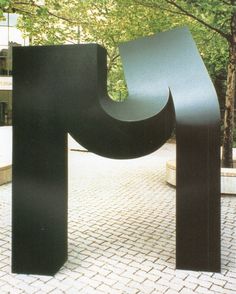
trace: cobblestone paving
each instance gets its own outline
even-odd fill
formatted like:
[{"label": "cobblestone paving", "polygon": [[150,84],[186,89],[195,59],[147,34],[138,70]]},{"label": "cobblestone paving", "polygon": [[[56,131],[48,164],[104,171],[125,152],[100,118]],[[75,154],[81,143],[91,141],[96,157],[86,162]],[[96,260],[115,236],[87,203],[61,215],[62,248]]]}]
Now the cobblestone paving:
[{"label": "cobblestone paving", "polygon": [[165,184],[165,167],[166,157],[161,155],[168,155],[168,144],[162,150],[141,159],[119,161],[105,159],[89,153],[69,152],[69,256],[68,261],[62,269],[53,277],[29,275],[18,275],[10,273],[10,237],[11,223],[10,206],[11,184],[0,186],[0,293],[85,293],[90,294],[109,293],[113,294],[120,293],[141,293],[146,294],[153,293],[180,294],[191,293],[236,293],[236,198],[224,196],[222,200],[222,274],[175,270],[175,189]]}]

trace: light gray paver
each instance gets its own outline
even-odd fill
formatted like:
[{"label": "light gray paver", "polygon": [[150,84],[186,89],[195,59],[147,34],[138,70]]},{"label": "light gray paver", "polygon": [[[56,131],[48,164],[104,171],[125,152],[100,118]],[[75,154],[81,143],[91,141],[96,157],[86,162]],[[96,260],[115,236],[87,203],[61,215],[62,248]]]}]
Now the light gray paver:
[{"label": "light gray paver", "polygon": [[120,161],[105,159],[90,153],[69,152],[69,257],[67,262],[55,277],[47,277],[32,275],[18,275],[10,273],[11,221],[11,183],[0,187],[0,293],[78,293],[95,294],[104,293],[139,294],[210,293],[236,293],[236,197],[222,197],[222,274],[175,270],[175,189],[165,184],[165,167],[166,159],[174,157],[172,144],[166,144],[163,148],[153,154],[140,159]]}]

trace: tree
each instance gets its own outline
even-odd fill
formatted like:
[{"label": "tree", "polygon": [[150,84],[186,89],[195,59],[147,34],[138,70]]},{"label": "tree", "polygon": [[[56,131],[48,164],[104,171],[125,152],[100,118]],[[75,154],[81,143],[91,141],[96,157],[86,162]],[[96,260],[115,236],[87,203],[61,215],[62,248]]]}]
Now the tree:
[{"label": "tree", "polygon": [[[118,100],[122,100],[126,94],[126,90],[123,80],[122,66],[119,57],[117,46],[120,42],[172,28],[176,26],[188,24],[200,49],[201,53],[221,97],[225,87],[225,104],[223,150],[223,166],[232,167],[232,157],[234,114],[235,84],[236,40],[236,0],[206,0],[202,1],[186,0],[88,0],[44,0],[18,0],[0,0],[0,11],[13,11],[22,15],[19,26],[31,39],[33,44],[56,44],[84,42],[97,42],[108,49],[108,69],[109,75],[108,88],[112,96]],[[228,63],[228,72],[225,71]]]},{"label": "tree", "polygon": [[235,76],[236,72],[236,0],[216,0],[202,1],[184,0],[165,0],[161,1],[147,0],[142,1],[140,0],[134,0],[134,2],[140,5],[154,9],[165,11],[167,11],[171,14],[173,14],[186,17],[195,21],[200,25],[213,32],[219,35],[227,42],[228,48],[228,59],[227,82],[227,87],[225,99],[224,126],[222,164],[226,167],[233,167],[233,158],[232,154],[233,142],[234,120],[234,105],[236,88],[235,87],[236,80]]},{"label": "tree", "polygon": [[162,16],[162,12],[142,7],[136,5],[132,5],[132,10],[127,9],[127,4],[112,0],[95,1],[89,0],[71,0],[73,1],[63,0],[58,1],[52,0],[47,0],[44,5],[36,4],[39,2],[28,0],[22,1],[10,1],[6,11],[12,11],[20,13],[22,17],[18,27],[29,36],[33,45],[56,44],[84,42],[96,42],[105,47],[108,52],[108,90],[111,96],[116,100],[122,100],[126,97],[127,91],[124,82],[122,67],[117,47],[120,42],[151,34],[161,30],[176,26],[177,22],[172,21],[167,23]]}]

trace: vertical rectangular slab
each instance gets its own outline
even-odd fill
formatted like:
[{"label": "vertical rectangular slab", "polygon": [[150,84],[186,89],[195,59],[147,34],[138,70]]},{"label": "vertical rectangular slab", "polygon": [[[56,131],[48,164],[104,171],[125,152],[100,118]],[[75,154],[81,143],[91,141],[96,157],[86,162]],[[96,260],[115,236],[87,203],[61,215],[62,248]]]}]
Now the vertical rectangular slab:
[{"label": "vertical rectangular slab", "polygon": [[186,127],[179,126],[177,129],[177,164],[176,205],[176,268],[181,269],[198,270],[205,271],[220,272],[221,263],[220,256],[220,196],[220,160],[219,137],[219,129],[209,126],[184,126]]},{"label": "vertical rectangular slab", "polygon": [[[93,101],[97,94],[97,64],[98,46],[94,44],[82,45],[43,46],[29,47],[17,47],[13,49],[13,168],[12,234],[12,272],[17,273],[52,275],[56,273],[67,259],[67,140],[67,134],[74,127],[84,130],[84,118],[88,118],[88,112],[85,107],[89,101]],[[96,105],[92,103],[92,109],[90,114],[94,117],[94,108],[96,116]],[[85,129],[85,135],[91,136]],[[101,54],[105,54],[104,48]]]},{"label": "vertical rectangular slab", "polygon": [[56,110],[58,104],[57,95],[53,94],[55,85],[51,85],[52,77],[56,69],[52,67],[51,62],[38,47],[14,48],[14,64],[13,125],[13,184],[12,207],[12,272],[19,273],[49,275],[55,274],[67,259],[67,134]]}]

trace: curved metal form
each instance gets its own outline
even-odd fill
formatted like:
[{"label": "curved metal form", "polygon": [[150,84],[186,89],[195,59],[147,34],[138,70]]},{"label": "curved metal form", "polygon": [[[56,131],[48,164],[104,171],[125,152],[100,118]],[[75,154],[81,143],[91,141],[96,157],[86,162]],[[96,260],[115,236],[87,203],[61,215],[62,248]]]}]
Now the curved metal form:
[{"label": "curved metal form", "polygon": [[[97,54],[98,72],[95,71],[97,64],[93,65],[96,76],[94,83],[89,92],[85,92],[79,85],[74,87],[75,95],[70,95],[70,100],[66,109],[68,116],[65,120],[68,122],[68,131],[78,142],[90,151],[105,157],[120,159],[127,159],[134,158],[146,155],[154,151],[160,147],[169,139],[173,129],[175,118],[172,98],[168,88],[158,92],[155,86],[151,88],[149,84],[142,88],[143,92],[140,97],[140,88],[136,88],[136,94],[131,91],[127,101],[120,103],[111,100],[107,93],[107,71],[106,50],[99,46],[91,46],[91,54]],[[75,64],[82,72],[86,71],[87,64],[80,60],[81,64]],[[77,97],[82,97],[86,95],[83,100]],[[88,50],[87,46],[81,49]],[[143,99],[146,92],[146,100]],[[128,82],[128,86],[133,84]]]},{"label": "curved metal form", "polygon": [[100,155],[118,159],[139,157],[154,151],[167,141],[176,122],[177,146],[177,183],[176,264],[177,268],[186,269],[220,271],[220,215],[219,110],[216,93],[190,34],[186,27],[125,43],[120,48],[129,94],[127,101],[123,103],[113,102],[108,96],[106,88],[106,50],[95,44],[88,45],[14,48],[13,139],[13,166],[12,271],[18,273],[53,274],[61,267],[67,258],[67,168],[66,137],[67,131],[81,144],[91,151]]},{"label": "curved metal form", "polygon": [[[176,218],[176,267],[182,269],[220,271],[220,114],[217,96],[213,85],[190,33],[187,28],[181,28],[126,43],[121,45],[121,54],[125,70],[127,83],[137,89],[145,76],[153,85],[158,80],[158,89],[163,91],[168,86],[172,94],[176,119],[177,161]],[[148,78],[151,77],[151,82]]]}]

